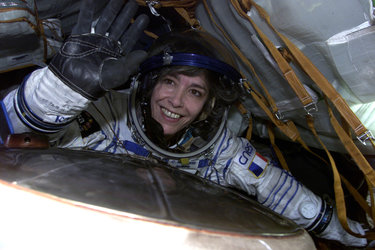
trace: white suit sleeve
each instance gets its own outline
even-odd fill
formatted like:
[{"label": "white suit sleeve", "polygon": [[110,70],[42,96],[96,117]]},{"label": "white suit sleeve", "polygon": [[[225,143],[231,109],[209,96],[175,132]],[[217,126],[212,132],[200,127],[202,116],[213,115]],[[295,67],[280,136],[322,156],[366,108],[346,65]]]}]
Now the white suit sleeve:
[{"label": "white suit sleeve", "polygon": [[44,133],[54,133],[59,131],[71,122],[82,110],[86,109],[90,101],[68,87],[63,83],[46,67],[35,71],[29,76],[24,81],[18,88],[7,95],[3,101],[15,133],[27,132],[32,130]]},{"label": "white suit sleeve", "polygon": [[[226,171],[225,178],[227,185],[235,187],[245,191],[251,195],[255,195],[258,202],[276,212],[292,220],[309,231],[316,232],[320,237],[339,241],[346,245],[362,246],[366,245],[366,239],[362,238],[357,238],[347,233],[338,222],[337,216],[334,208],[328,204],[298,181],[288,172],[280,168],[275,166],[267,159],[258,153],[248,140],[234,137],[229,139],[231,146],[221,156],[222,160],[218,161],[219,165],[225,162],[231,162]],[[349,225],[353,231],[360,234],[364,233],[360,224],[356,222],[349,220]]]}]

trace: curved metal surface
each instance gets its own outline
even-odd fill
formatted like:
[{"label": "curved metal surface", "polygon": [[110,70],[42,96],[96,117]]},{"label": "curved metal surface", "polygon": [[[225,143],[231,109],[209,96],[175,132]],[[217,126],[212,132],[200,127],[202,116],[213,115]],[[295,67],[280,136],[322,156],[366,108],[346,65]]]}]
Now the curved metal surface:
[{"label": "curved metal surface", "polygon": [[[194,241],[205,238],[221,242],[220,237],[237,237],[237,243],[232,242],[232,247],[239,243],[241,237],[262,242],[266,239],[273,240],[280,246],[280,241],[300,242],[313,248],[312,240],[305,231],[290,221],[276,214],[254,201],[223,187],[195,176],[169,167],[144,160],[127,157],[94,152],[62,150],[0,150],[0,184],[7,183],[7,187],[31,191],[27,193],[47,194],[47,198],[52,198],[72,204],[79,204],[79,208],[99,208],[103,211],[109,210],[112,217],[126,215],[126,220],[146,221],[169,227],[176,227],[180,230],[190,230],[189,237]],[[0,193],[7,194],[12,193],[6,190],[0,185]],[[4,209],[12,204],[8,201],[6,206],[0,209],[0,214],[4,214]],[[218,237],[204,236],[206,233],[222,235]],[[35,204],[30,203],[30,210]],[[57,213],[56,220],[61,219]],[[18,195],[7,195],[12,198]],[[41,198],[33,198],[36,202]],[[16,201],[22,202],[23,198]]]}]

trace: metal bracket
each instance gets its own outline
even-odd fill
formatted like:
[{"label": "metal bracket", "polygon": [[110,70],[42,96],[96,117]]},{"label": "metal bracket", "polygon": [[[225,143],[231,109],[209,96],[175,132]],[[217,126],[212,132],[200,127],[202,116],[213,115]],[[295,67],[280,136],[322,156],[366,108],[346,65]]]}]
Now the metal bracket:
[{"label": "metal bracket", "polygon": [[172,31],[171,26],[171,25],[170,21],[169,21],[157,12],[156,8],[154,8],[155,5],[160,4],[160,2],[155,0],[151,1],[146,1],[147,6],[149,7],[150,11],[154,16],[162,18],[165,23],[167,24],[169,31]]},{"label": "metal bracket", "polygon": [[371,139],[369,138],[374,139],[375,139],[371,131],[369,130],[366,131],[366,132],[359,136],[357,136],[357,139],[364,145],[366,145],[366,140]]},{"label": "metal bracket", "polygon": [[195,26],[191,25],[191,29],[195,30],[199,30],[198,27],[201,27],[201,24],[199,20],[196,21],[198,22],[197,26],[193,27]]},{"label": "metal bracket", "polygon": [[243,85],[244,82],[247,82],[247,79],[245,78],[240,78],[239,80],[239,84]]},{"label": "metal bracket", "polygon": [[279,120],[281,121],[285,118],[284,117],[283,113],[278,110],[279,111],[274,112],[275,117]]},{"label": "metal bracket", "polygon": [[304,108],[308,115],[312,116],[311,112],[313,111],[317,112],[318,110],[316,103],[312,102],[304,106]]},{"label": "metal bracket", "polygon": [[149,8],[151,13],[155,16],[160,16],[160,15],[154,7],[155,5],[159,4],[159,1],[146,1],[146,3]]},{"label": "metal bracket", "polygon": [[238,84],[242,91],[245,93],[251,94],[252,90],[253,91],[250,87],[249,85],[249,88],[245,88],[244,85],[245,82],[247,82],[247,79],[245,78],[240,78]]},{"label": "metal bracket", "polygon": [[167,52],[165,52],[162,59],[163,59],[163,65],[169,65],[171,64],[173,60],[173,56],[172,56]]}]

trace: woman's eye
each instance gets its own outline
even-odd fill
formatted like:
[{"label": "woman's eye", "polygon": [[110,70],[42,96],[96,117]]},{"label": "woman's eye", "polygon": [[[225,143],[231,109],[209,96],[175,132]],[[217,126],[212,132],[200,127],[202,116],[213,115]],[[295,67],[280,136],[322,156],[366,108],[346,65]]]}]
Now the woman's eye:
[{"label": "woman's eye", "polygon": [[175,83],[170,79],[165,79],[164,78],[163,83],[170,85]]},{"label": "woman's eye", "polygon": [[203,95],[202,94],[200,91],[194,89],[190,91],[192,92],[191,93],[195,96],[199,97]]}]

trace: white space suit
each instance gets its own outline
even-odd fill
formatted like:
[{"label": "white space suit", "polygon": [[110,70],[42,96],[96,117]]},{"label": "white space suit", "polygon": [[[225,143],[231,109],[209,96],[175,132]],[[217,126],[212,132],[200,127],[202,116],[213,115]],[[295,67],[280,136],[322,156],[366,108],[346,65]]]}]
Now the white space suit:
[{"label": "white space suit", "polygon": [[[97,101],[92,102],[71,89],[62,82],[46,67],[32,73],[19,88],[8,94],[3,101],[6,107],[14,132],[19,133],[35,130],[49,134],[51,142],[54,146],[75,149],[89,149],[120,154],[130,153],[143,156],[158,155],[136,142],[128,122],[128,94],[111,91]],[[189,159],[188,163],[173,159],[163,159],[170,165],[195,174],[224,186],[235,187],[255,196],[261,204],[294,221],[308,230],[320,229],[320,237],[337,240],[347,245],[366,246],[366,239],[356,238],[345,232],[338,221],[336,213],[330,214],[327,204],[291,176],[291,174],[275,166],[267,159],[259,155],[247,139],[236,137],[229,129],[225,129],[211,152],[196,159]],[[360,234],[364,233],[360,224],[349,220],[350,229]],[[328,220],[332,217],[328,224],[323,221]]]}]

